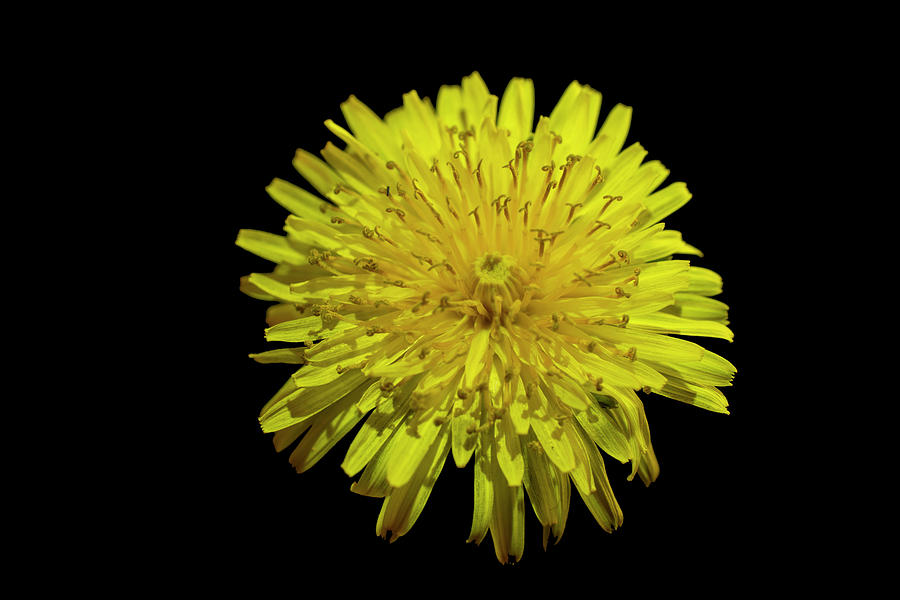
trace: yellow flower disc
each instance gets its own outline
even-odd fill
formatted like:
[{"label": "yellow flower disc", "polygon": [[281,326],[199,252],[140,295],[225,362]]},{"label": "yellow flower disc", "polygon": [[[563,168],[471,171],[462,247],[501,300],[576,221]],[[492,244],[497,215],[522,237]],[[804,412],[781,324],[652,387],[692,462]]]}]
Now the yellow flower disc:
[{"label": "yellow flower disc", "polygon": [[321,151],[324,161],[300,149],[293,165],[324,199],[277,178],[266,190],[289,211],[284,236],[242,229],[236,244],[278,265],[271,274],[254,273],[241,280],[244,293],[270,302],[266,339],[297,345],[252,355],[257,361],[300,364],[295,374],[264,407],[259,418],[264,432],[274,432],[278,451],[297,443],[289,458],[299,472],[308,469],[362,420],[342,465],[359,494],[384,498],[376,530],[392,541],[410,531],[449,455],[459,468],[473,461],[475,506],[469,540],[479,544],[489,530],[499,561],[519,560],[523,553],[526,494],[544,530],[544,542],[564,532],[571,482],[600,525],[609,532],[621,524],[622,514],[607,479],[601,449],[648,484],[659,474],[638,389],[724,413],[728,403],[718,387],[729,386],[736,370],[727,360],[673,334],[731,339],[725,304],[711,298],[722,290],[719,275],[672,256],[701,254],[660,221],[691,199],[685,184],[678,182],[657,190],[669,172],[637,143],[623,149],[632,109],[615,105],[596,134],[601,95],[574,81],[548,117],[540,117],[534,129],[534,86],[529,79],[512,79],[499,102],[475,72],[458,86],[442,86],[435,106],[412,90],[383,120],[352,95],[341,107],[350,131],[329,120],[326,125],[343,147],[330,143]]}]

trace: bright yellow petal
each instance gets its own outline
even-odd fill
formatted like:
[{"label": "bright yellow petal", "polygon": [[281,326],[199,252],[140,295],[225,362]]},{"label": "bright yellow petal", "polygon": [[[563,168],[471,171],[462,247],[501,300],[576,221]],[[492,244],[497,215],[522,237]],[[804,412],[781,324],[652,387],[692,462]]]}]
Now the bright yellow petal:
[{"label": "bright yellow petal", "polygon": [[303,364],[306,362],[304,348],[284,348],[248,355],[256,361],[263,364],[270,363]]},{"label": "bright yellow petal", "polygon": [[733,342],[733,334],[728,327],[715,321],[697,320],[685,318],[663,313],[643,314],[633,317],[629,322],[629,326],[639,330],[661,333],[721,338]]},{"label": "bright yellow petal", "polygon": [[480,412],[479,404],[474,393],[457,403],[458,408],[454,409],[453,418],[451,423],[452,439],[452,452],[455,463],[458,468],[462,468],[466,466],[476,448],[477,437],[474,433],[479,423],[476,419],[476,415]]},{"label": "bright yellow petal", "polygon": [[571,447],[565,437],[562,425],[554,419],[549,417],[542,418],[535,416],[531,419],[532,430],[549,460],[563,473],[568,473],[576,467],[575,457]]},{"label": "bright yellow petal", "polygon": [[501,564],[506,564],[511,557],[512,562],[517,562],[521,559],[524,549],[524,522],[525,518],[524,503],[524,490],[523,486],[510,487],[495,460],[493,467],[493,496],[494,504],[491,518],[490,529],[496,555]]},{"label": "bright yellow petal", "polygon": [[607,116],[596,137],[587,149],[586,154],[594,157],[597,165],[601,167],[601,173],[609,165],[624,145],[630,127],[632,108],[618,103]]},{"label": "bright yellow petal", "polygon": [[378,533],[392,542],[408,532],[421,513],[444,465],[449,449],[449,437],[445,430],[439,434],[407,485],[401,488],[392,490],[389,496],[385,499],[378,522]]},{"label": "bright yellow petal", "polygon": [[408,384],[396,390],[391,394],[383,396],[379,404],[367,419],[351,444],[341,466],[348,476],[352,476],[359,472],[372,458],[390,437],[408,415],[409,399],[414,385]]},{"label": "bright yellow petal", "polygon": [[510,137],[513,142],[524,141],[531,134],[534,120],[535,93],[532,79],[513,78],[509,83],[500,102],[497,125],[510,131]]},{"label": "bright yellow petal", "polygon": [[577,82],[572,82],[567,88],[550,115],[550,128],[562,138],[558,151],[560,157],[564,159],[570,154],[582,155],[586,153],[586,149],[596,130],[601,102],[601,94],[588,86],[583,86]]},{"label": "bright yellow petal", "polygon": [[649,226],[661,221],[668,216],[685,205],[691,199],[692,195],[688,190],[686,184],[682,182],[675,182],[647,197],[643,202],[647,212],[641,219],[641,226]]},{"label": "bright yellow petal", "polygon": [[315,419],[314,423],[290,456],[290,462],[298,472],[302,472],[313,466],[359,422],[363,416],[360,412],[355,409],[355,404],[370,383],[364,383],[330,407],[322,411]]},{"label": "bright yellow petal", "polygon": [[524,459],[520,443],[520,439],[510,414],[506,413],[496,421],[494,437],[495,453],[498,464],[506,479],[509,486],[521,486],[524,473]]},{"label": "bright yellow petal", "polygon": [[685,318],[701,320],[711,320],[719,322],[724,325],[728,325],[728,306],[722,302],[717,300],[696,294],[684,293],[679,293],[675,295],[673,306],[665,307],[664,312]]},{"label": "bright yellow petal", "polygon": [[583,447],[588,451],[590,466],[594,479],[594,492],[588,493],[576,487],[582,499],[600,526],[607,531],[615,530],[622,524],[623,514],[612,492],[606,473],[602,457],[590,440],[586,440]]},{"label": "bright yellow petal", "polygon": [[489,433],[485,431],[477,437],[477,451],[474,469],[474,504],[472,524],[468,541],[479,545],[489,529],[494,509],[494,493],[493,448]]},{"label": "bright yellow petal", "polygon": [[413,475],[441,432],[447,433],[444,420],[436,418],[445,412],[446,401],[437,406],[423,411],[410,417],[395,433],[392,440],[391,453],[387,469],[387,479],[391,486],[397,488],[405,486]]},{"label": "bright yellow petal", "polygon": [[311,193],[286,181],[276,178],[266,188],[267,193],[277,202],[290,212],[299,217],[324,223],[328,223],[337,209],[336,207]]},{"label": "bright yellow petal", "polygon": [[393,133],[387,125],[367,106],[352,95],[341,106],[342,113],[355,136],[364,144],[376,152],[385,160],[398,160],[402,155]]},{"label": "bright yellow petal", "polygon": [[[260,417],[260,422],[264,432],[273,432],[295,424],[309,418],[342,398],[364,382],[366,378],[359,369],[355,369],[328,381],[328,385],[321,385],[317,384],[313,387],[301,387],[302,384],[314,381],[320,381],[325,378],[316,373],[314,378],[307,379],[302,376],[294,379],[294,383],[300,388],[282,398],[270,406]],[[300,371],[312,368],[303,366]]]},{"label": "bright yellow petal", "polygon": [[297,265],[307,263],[307,258],[291,245],[286,237],[253,230],[240,230],[237,240],[236,245],[257,255],[267,260],[278,263],[284,262]]}]

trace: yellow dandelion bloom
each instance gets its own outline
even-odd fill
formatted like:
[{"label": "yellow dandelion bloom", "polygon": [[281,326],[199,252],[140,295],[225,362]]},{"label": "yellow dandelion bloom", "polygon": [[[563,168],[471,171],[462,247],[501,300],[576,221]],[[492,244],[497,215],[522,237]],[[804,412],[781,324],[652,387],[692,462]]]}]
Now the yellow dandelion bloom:
[{"label": "yellow dandelion bloom", "polygon": [[529,79],[513,79],[498,100],[475,72],[458,86],[442,86],[434,103],[412,91],[403,96],[403,105],[381,119],[353,95],[340,106],[349,130],[330,120],[324,123],[342,144],[327,143],[319,158],[299,149],[293,166],[327,200],[276,178],[266,190],[290,212],[283,235],[242,229],[236,244],[277,264],[272,273],[253,273],[241,280],[244,293],[270,302],[265,339],[294,345],[251,355],[256,361],[301,365],[262,410],[259,421],[280,452],[297,442],[289,458],[299,473],[311,467],[344,436],[359,425],[342,464],[356,493],[383,499],[376,532],[392,541],[408,532],[420,514],[449,455],[458,468],[474,463],[474,511],[469,540],[479,544],[489,531],[499,561],[519,560],[523,554],[526,495],[544,530],[544,547],[551,533],[557,541],[565,528],[572,484],[601,527],[610,532],[623,522],[607,476],[601,450],[649,484],[659,472],[639,391],[651,392],[716,412],[728,412],[720,387],[730,385],[736,369],[725,359],[673,334],[731,339],[725,304],[711,298],[722,290],[718,274],[672,256],[701,254],[660,222],[691,199],[684,182],[657,189],[669,172],[637,143],[622,150],[632,115],[629,106],[615,105],[597,132],[601,94],[573,81],[550,114],[534,123],[534,86]]}]

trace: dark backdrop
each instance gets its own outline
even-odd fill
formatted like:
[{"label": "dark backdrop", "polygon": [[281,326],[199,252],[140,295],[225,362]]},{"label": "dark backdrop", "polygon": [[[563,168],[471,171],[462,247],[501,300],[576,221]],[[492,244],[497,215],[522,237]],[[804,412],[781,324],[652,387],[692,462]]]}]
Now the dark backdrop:
[{"label": "dark backdrop", "polygon": [[[434,572],[435,585],[452,584],[459,573],[552,575],[564,568],[583,578],[661,577],[685,585],[712,572],[733,572],[739,578],[781,571],[802,540],[797,519],[795,466],[803,453],[788,432],[794,397],[786,372],[792,343],[777,329],[791,302],[771,299],[787,277],[777,269],[793,214],[779,194],[781,152],[768,146],[794,110],[785,72],[745,40],[722,35],[684,40],[674,37],[656,45],[622,38],[555,53],[524,44],[465,52],[449,51],[437,41],[420,38],[417,52],[396,53],[398,41],[368,45],[298,38],[296,44],[236,39],[191,57],[192,89],[200,90],[187,117],[197,136],[198,178],[192,201],[203,207],[204,256],[198,257],[209,287],[206,297],[191,304],[207,335],[207,359],[193,374],[205,384],[190,402],[192,452],[181,461],[186,477],[169,504],[180,526],[175,542],[190,555],[204,556],[228,572],[261,578],[293,573],[302,578],[328,577],[336,565],[339,578],[378,576],[372,581],[402,581],[420,572]],[[546,115],[573,78],[602,92],[601,120],[618,101],[635,108],[628,144],[637,141],[671,170],[670,181],[687,181],[693,201],[665,221],[706,254],[695,263],[721,273],[736,341],[703,340],[703,344],[734,362],[738,371],[733,387],[726,389],[732,415],[713,414],[654,395],[644,402],[662,473],[652,486],[626,481],[626,467],[608,459],[609,478],[625,515],[623,528],[610,535],[600,530],[574,490],[567,529],[558,546],[542,551],[540,527],[527,501],[526,546],[521,565],[499,569],[489,538],[479,548],[465,543],[472,515],[472,467],[459,471],[449,460],[421,516],[410,533],[391,545],[373,534],[381,500],[354,495],[340,465],[352,433],[311,470],[299,476],[258,428],[257,412],[293,370],[290,366],[255,364],[246,354],[264,350],[265,304],[239,294],[238,277],[270,265],[233,245],[240,227],[280,232],[286,213],[263,190],[274,176],[303,184],[290,163],[296,147],[316,152],[331,138],[322,122],[330,117],[343,124],[339,105],[352,92],[380,115],[401,104],[401,94],[412,89],[434,100],[440,84],[453,83],[477,69],[493,93],[500,95],[511,76],[532,77],[536,87],[536,112]]]}]

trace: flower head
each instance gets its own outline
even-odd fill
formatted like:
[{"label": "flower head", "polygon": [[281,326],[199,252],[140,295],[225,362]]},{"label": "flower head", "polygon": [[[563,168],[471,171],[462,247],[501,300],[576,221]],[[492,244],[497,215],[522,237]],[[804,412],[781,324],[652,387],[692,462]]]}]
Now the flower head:
[{"label": "flower head", "polygon": [[441,87],[435,106],[412,90],[383,121],[353,95],[341,107],[350,131],[330,120],[324,123],[344,145],[327,144],[320,159],[300,149],[293,165],[325,199],[276,178],[267,189],[289,211],[284,236],[243,229],[236,244],[278,264],[272,273],[245,276],[241,289],[251,296],[269,301],[267,340],[299,344],[250,356],[259,361],[302,365],[262,410],[259,422],[281,451],[300,439],[289,459],[299,472],[308,469],[362,420],[342,465],[348,476],[362,475],[351,487],[355,492],[384,499],[376,529],[391,540],[405,534],[416,521],[448,456],[459,468],[474,462],[475,507],[469,541],[480,542],[489,530],[499,561],[518,560],[523,553],[526,494],[544,530],[544,540],[563,535],[572,483],[600,525],[609,532],[622,524],[622,513],[611,490],[600,451],[625,464],[648,485],[659,471],[638,391],[657,394],[723,413],[728,405],[718,387],[730,385],[735,369],[727,360],[673,334],[731,339],[725,304],[709,298],[722,290],[719,275],[672,256],[701,254],[660,222],[692,197],[682,182],[657,190],[669,172],[637,143],[622,150],[632,109],[615,105],[596,135],[601,94],[573,81],[548,117],[541,117],[533,130],[534,88],[530,79],[512,79],[498,104],[476,72],[457,85]]}]

